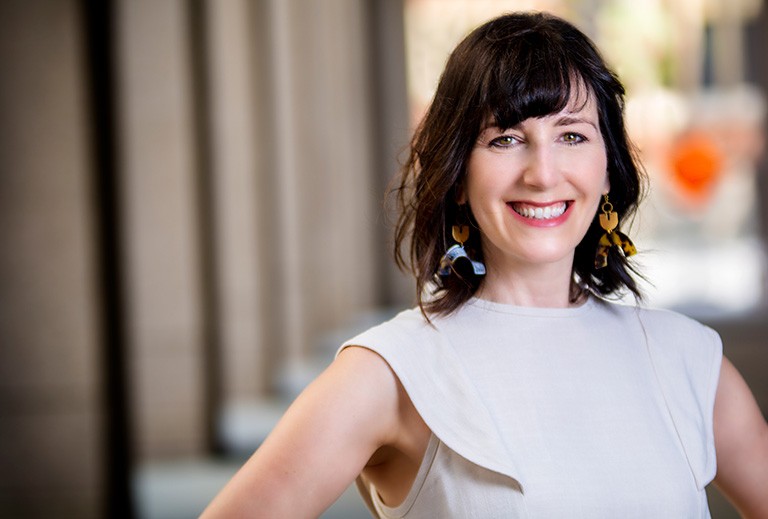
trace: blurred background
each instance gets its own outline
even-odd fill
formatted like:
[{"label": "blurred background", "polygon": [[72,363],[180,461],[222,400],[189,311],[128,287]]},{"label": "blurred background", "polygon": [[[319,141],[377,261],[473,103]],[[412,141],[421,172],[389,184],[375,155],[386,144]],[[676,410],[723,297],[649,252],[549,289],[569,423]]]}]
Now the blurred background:
[{"label": "blurred background", "polygon": [[[652,180],[648,200],[629,230],[641,253],[636,257],[653,283],[646,286],[649,304],[678,309],[715,327],[725,339],[725,351],[750,383],[764,411],[768,408],[767,292],[768,184],[764,136],[768,79],[768,12],[762,0],[516,0],[0,0],[0,418],[0,518],[103,517],[194,518],[269,431],[287,404],[331,359],[341,340],[415,302],[411,281],[392,267],[390,216],[382,201],[413,127],[430,98],[448,52],[472,27],[501,12],[519,9],[549,10],[568,18],[593,37],[626,84],[628,124]],[[324,517],[367,517],[350,491]],[[713,517],[736,517],[715,490],[711,492]]]}]

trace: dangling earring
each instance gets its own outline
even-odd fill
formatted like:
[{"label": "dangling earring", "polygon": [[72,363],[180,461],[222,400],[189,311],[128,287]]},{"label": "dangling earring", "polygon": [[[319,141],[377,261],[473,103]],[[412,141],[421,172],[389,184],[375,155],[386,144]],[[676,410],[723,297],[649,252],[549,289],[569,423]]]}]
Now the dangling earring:
[{"label": "dangling earring", "polygon": [[458,261],[468,261],[470,264],[475,275],[480,276],[485,275],[486,272],[485,265],[481,262],[473,260],[469,257],[463,245],[469,237],[470,230],[468,225],[454,225],[452,228],[452,237],[457,243],[453,245],[449,248],[441,259],[437,273],[441,277],[449,276],[454,270],[454,264]]},{"label": "dangling earring", "polygon": [[631,240],[624,234],[617,230],[618,224],[618,216],[609,200],[608,195],[604,194],[604,202],[601,209],[604,213],[599,215],[600,226],[607,232],[600,239],[598,245],[595,260],[595,268],[599,269],[607,266],[608,254],[609,249],[613,246],[618,246],[624,253],[628,257],[633,255],[637,252],[635,247]]}]

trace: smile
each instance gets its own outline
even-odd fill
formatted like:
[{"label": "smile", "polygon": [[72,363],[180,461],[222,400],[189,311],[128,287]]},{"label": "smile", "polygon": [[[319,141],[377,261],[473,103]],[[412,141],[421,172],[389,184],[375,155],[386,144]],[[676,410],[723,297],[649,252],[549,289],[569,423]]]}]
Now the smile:
[{"label": "smile", "polygon": [[525,218],[536,220],[549,220],[557,218],[563,215],[568,207],[566,202],[559,202],[544,206],[535,206],[518,202],[509,204],[513,211]]}]

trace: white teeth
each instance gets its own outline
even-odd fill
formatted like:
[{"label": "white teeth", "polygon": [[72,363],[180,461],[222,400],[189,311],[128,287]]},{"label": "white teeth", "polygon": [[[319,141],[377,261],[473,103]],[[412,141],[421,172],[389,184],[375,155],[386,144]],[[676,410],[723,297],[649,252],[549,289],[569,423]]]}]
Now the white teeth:
[{"label": "white teeth", "polygon": [[524,217],[534,219],[545,220],[559,217],[564,213],[567,207],[566,202],[544,207],[536,207],[521,205],[514,205],[513,208],[517,213]]}]

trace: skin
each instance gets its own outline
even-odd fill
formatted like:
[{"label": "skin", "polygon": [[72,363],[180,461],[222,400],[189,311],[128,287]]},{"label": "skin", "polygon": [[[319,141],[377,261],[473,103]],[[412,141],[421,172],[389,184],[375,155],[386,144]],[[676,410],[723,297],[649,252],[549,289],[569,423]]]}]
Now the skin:
[{"label": "skin", "polygon": [[[229,518],[318,517],[361,473],[364,479],[374,483],[383,501],[393,507],[402,502],[409,491],[431,435],[394,373],[380,356],[362,347],[350,347],[341,352],[335,361],[295,401],[269,437],[205,510],[202,518]],[[595,214],[602,194],[608,191],[604,142],[600,134],[595,106],[591,99],[586,103],[572,103],[560,113],[537,119],[528,119],[512,129],[485,128],[470,156],[466,185],[459,201],[469,203],[482,232],[483,249],[489,273],[480,289],[480,298],[522,306],[568,307],[573,252]],[[714,425],[718,470],[715,482],[746,518],[768,519],[768,427],[746,383],[728,360],[724,358],[715,402]],[[561,216],[545,221],[530,221],[514,212],[522,206],[560,206],[566,201],[567,211]]]},{"label": "skin", "polygon": [[431,433],[419,416],[396,377],[381,357],[367,349],[352,346],[342,351],[334,362],[295,401],[265,442],[237,473],[203,513],[202,518],[273,518],[277,517],[308,518],[317,517],[338,498],[360,473],[376,484],[385,503],[399,503],[404,499],[413,481]]},{"label": "skin", "polygon": [[[492,125],[482,131],[469,158],[466,185],[459,202],[469,204],[482,233],[482,245],[488,273],[477,295],[483,299],[522,306],[564,307],[570,305],[568,294],[575,250],[594,218],[602,195],[609,191],[606,151],[600,129],[596,105],[591,96],[584,102],[580,96],[575,96],[561,112],[540,118],[526,120],[512,128],[502,129]],[[560,217],[547,219],[525,218],[516,211],[536,209],[562,211],[563,206],[568,207]]]},{"label": "skin", "polygon": [[715,401],[714,418],[715,447],[717,455],[717,472],[714,483],[732,503],[744,518],[755,519],[768,519],[768,426],[748,386],[734,366],[724,357]]}]

